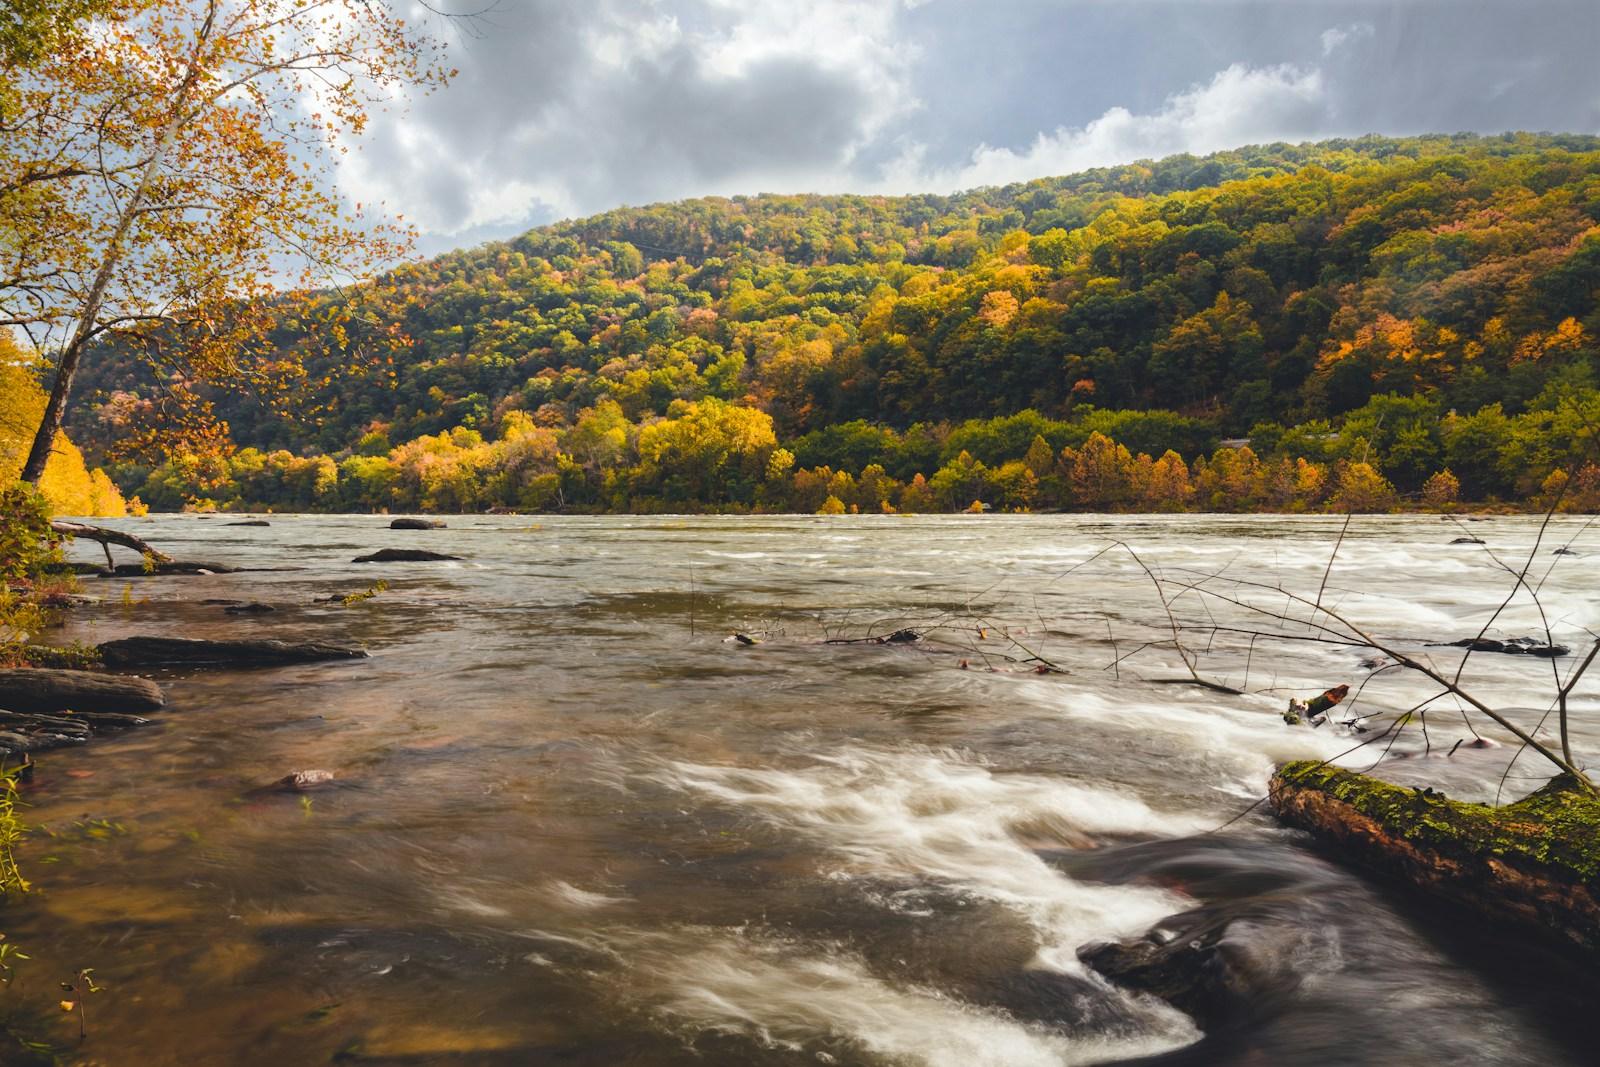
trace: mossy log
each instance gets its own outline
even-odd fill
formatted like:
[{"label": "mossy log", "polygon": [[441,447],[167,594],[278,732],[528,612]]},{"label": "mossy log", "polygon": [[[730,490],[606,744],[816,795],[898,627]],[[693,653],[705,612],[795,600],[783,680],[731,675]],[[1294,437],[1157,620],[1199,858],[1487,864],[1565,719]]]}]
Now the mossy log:
[{"label": "mossy log", "polygon": [[1514,923],[1586,953],[1592,961],[1600,961],[1600,799],[1570,776],[1561,774],[1535,793],[1513,804],[1497,807],[1451,800],[1434,790],[1403,787],[1309,760],[1283,765],[1271,780],[1270,799],[1281,821],[1306,830],[1337,854],[1430,894],[1448,898],[1495,921]]}]

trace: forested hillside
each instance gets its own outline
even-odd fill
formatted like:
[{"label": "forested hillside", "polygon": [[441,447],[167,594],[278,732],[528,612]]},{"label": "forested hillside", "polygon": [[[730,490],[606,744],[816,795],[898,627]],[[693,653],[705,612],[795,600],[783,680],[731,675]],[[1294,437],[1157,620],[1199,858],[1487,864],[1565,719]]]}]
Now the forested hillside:
[{"label": "forested hillside", "polygon": [[[1568,506],[1594,507],[1600,476],[1589,452],[1599,416],[1600,138],[1517,135],[1339,141],[1176,158],[948,196],[754,196],[621,209],[402,268],[361,292],[353,319],[323,326],[316,308],[280,322],[277,371],[295,378],[291,406],[241,388],[200,394],[230,426],[231,438],[151,466],[126,461],[117,477],[157,508],[189,504],[288,508],[781,509],[1016,507],[1149,508],[1386,507],[1398,499],[1540,501],[1564,487]],[[99,449],[130,439],[183,395],[183,385],[125,357],[87,371],[75,436]],[[1249,436],[1250,448],[1217,448],[1224,438]]]}]

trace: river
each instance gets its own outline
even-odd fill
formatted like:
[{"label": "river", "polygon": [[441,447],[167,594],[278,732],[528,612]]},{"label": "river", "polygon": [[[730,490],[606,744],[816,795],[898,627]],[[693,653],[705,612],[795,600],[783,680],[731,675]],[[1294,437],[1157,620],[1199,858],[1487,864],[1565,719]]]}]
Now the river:
[{"label": "river", "polygon": [[[236,527],[224,516],[152,516],[125,525],[175,556],[257,569],[210,576],[83,581],[98,603],[77,612],[59,639],[97,641],[133,633],[272,636],[360,643],[372,659],[269,670],[166,674],[171,706],[154,726],[44,757],[26,798],[37,833],[19,852],[36,891],[5,906],[6,936],[34,957],[0,998],[75,1061],[108,1065],[313,1064],[885,1064],[954,1067],[1084,1064],[1579,1064],[1597,1061],[1586,981],[1518,938],[1409,901],[1327,861],[1255,808],[1275,761],[1318,756],[1472,798],[1520,795],[1545,776],[1527,756],[1504,777],[1511,747],[1450,749],[1469,733],[1453,704],[1435,704],[1426,722],[1364,749],[1346,728],[1285,725],[1285,700],[1346,681],[1378,724],[1430,693],[1417,678],[1361,667],[1370,654],[1344,646],[1249,637],[1267,619],[1223,597],[1287,604],[1245,580],[1317,597],[1382,637],[1453,666],[1463,653],[1424,644],[1474,635],[1511,589],[1495,558],[1521,566],[1539,529],[1537,519],[1357,518],[1328,566],[1343,520],[1320,517],[1003,516],[755,518],[450,516],[448,530],[398,533],[376,516],[271,516],[270,527]],[[1209,1035],[1170,1007],[1112,989],[1076,962],[1081,943],[1140,934],[1165,915],[1225,901],[1244,909],[1231,934],[1268,964],[1254,1011]],[[1593,575],[1600,534],[1565,518],[1546,531],[1532,572],[1556,639],[1577,647],[1600,622]],[[1477,653],[1464,678],[1530,726],[1550,701],[1550,661]],[[1184,675],[1162,602],[1139,560],[1161,575],[1201,675],[1245,691],[1240,695],[1157,681]],[[105,989],[85,998],[89,1036],[81,1046],[56,983],[82,967]],[[462,561],[354,566],[352,556],[383,546],[428,547]],[[331,770],[337,785],[302,795],[260,789],[289,772]],[[1575,748],[1600,751],[1600,704],[1578,701]],[[1537,611],[1517,601],[1492,633],[1542,635]],[[905,628],[927,632],[919,644],[823,643]],[[203,599],[267,601],[273,613],[238,617]],[[314,601],[382,580],[388,588],[352,605]],[[1177,589],[1204,574],[1215,598]],[[1031,655],[1068,673],[1033,673]]]}]

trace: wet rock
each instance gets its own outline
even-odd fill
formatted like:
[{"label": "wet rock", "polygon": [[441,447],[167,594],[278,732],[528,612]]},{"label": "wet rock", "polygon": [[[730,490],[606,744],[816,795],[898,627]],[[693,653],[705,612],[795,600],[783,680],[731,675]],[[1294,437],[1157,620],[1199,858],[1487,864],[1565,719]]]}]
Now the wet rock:
[{"label": "wet rock", "polygon": [[394,530],[422,530],[445,529],[447,525],[446,521],[414,517],[403,517],[394,519],[388,527]]},{"label": "wet rock", "polygon": [[235,603],[224,606],[224,612],[230,614],[261,614],[270,613],[276,610],[272,605],[260,602],[249,602],[245,603]]},{"label": "wet rock", "polygon": [[9,755],[30,752],[87,741],[95,734],[146,725],[151,721],[140,716],[105,712],[99,713],[64,712],[60,714],[29,714],[0,709],[0,753]]},{"label": "wet rock", "polygon": [[1259,1013],[1292,994],[1299,982],[1290,968],[1283,966],[1277,954],[1259,951],[1246,939],[1231,935],[1235,916],[1227,908],[1203,908],[1168,918],[1144,936],[1120,941],[1085,945],[1076,952],[1082,962],[1118,986],[1160,998],[1189,1015],[1207,1030]]},{"label": "wet rock", "polygon": [[372,553],[354,558],[352,563],[383,562],[405,562],[450,561],[462,559],[457,556],[424,550],[385,548]]},{"label": "wet rock", "polygon": [[270,522],[266,520],[261,520],[246,520],[227,523],[222,525],[232,527],[265,527],[270,526]]},{"label": "wet rock", "polygon": [[1568,655],[1571,651],[1567,646],[1546,643],[1532,637],[1526,637],[1503,640],[1481,637],[1476,637],[1436,644],[1432,647],[1462,647],[1475,651],[1514,655],[1527,655],[1545,658],[1554,658]]},{"label": "wet rock", "polygon": [[893,632],[882,638],[882,642],[887,644],[908,643],[914,643],[922,640],[922,634],[912,629],[902,629]]},{"label": "wet rock", "polygon": [[209,666],[242,667],[268,666],[339,659],[365,658],[368,654],[362,649],[315,642],[296,643],[270,639],[208,640],[164,637],[141,636],[121,639],[101,644],[99,650],[103,663],[117,667],[154,667],[159,666],[204,667]]},{"label": "wet rock", "polygon": [[161,687],[146,679],[120,676],[80,670],[32,668],[0,671],[0,706],[14,712],[37,714],[76,710],[82,712],[144,712],[160,710],[166,703]]},{"label": "wet rock", "polygon": [[1552,554],[1556,555],[1577,556],[1580,554],[1572,549],[1564,546],[1555,548]]},{"label": "wet rock", "polygon": [[63,562],[45,566],[45,572],[53,574],[69,574],[81,576],[96,576],[108,573],[105,565],[79,562]]},{"label": "wet rock", "polygon": [[296,792],[307,792],[315,789],[332,786],[336,780],[333,772],[317,769],[306,769],[290,773],[273,784],[281,790]]},{"label": "wet rock", "polygon": [[0,755],[19,755],[67,745],[80,744],[87,740],[87,736],[49,733],[25,733],[17,731],[0,729]]},{"label": "wet rock", "polygon": [[147,565],[143,563],[131,564],[120,564],[109,571],[102,568],[98,571],[102,576],[113,577],[176,576],[208,575],[235,572],[236,568],[220,564],[189,561],[162,562]]},{"label": "wet rock", "polygon": [[1482,539],[1471,536],[1463,536],[1452,539],[1449,543],[1452,545],[1471,544],[1486,544]]}]

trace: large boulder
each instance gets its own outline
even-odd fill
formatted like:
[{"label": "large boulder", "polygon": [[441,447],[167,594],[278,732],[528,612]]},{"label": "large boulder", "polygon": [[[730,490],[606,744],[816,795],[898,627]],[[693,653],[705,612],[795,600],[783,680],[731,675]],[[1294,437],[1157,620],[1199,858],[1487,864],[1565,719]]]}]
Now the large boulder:
[{"label": "large boulder", "polygon": [[36,714],[73,710],[83,712],[144,712],[160,710],[165,704],[164,694],[156,683],[142,678],[126,677],[81,670],[31,668],[26,669],[0,670],[0,707],[13,712]]},{"label": "large boulder", "polygon": [[362,649],[316,642],[297,643],[271,639],[209,640],[148,636],[136,636],[103,643],[97,648],[105,665],[116,667],[196,667],[213,666],[236,667],[268,666],[339,659],[365,658],[368,654]]},{"label": "large boulder", "polygon": [[414,517],[400,517],[393,520],[388,528],[395,530],[423,530],[444,529],[447,525],[445,521]]},{"label": "large boulder", "polygon": [[459,560],[461,557],[426,550],[385,548],[353,559],[353,563],[384,562],[405,562],[448,561]]}]

